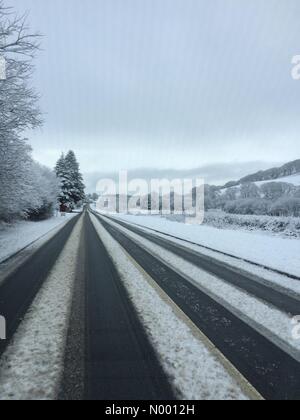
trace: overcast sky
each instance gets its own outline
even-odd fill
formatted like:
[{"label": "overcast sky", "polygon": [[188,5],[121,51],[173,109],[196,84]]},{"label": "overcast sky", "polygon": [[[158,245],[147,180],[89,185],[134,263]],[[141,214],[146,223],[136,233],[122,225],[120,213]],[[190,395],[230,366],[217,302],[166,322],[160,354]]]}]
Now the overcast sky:
[{"label": "overcast sky", "polygon": [[121,169],[147,168],[172,169],[210,168],[211,181],[231,179],[239,167],[239,175],[274,164],[300,158],[300,82],[291,78],[291,58],[300,52],[300,0],[294,0],[30,0],[6,0],[20,11],[30,10],[29,24],[44,34],[43,49],[36,61],[37,66],[34,83],[42,95],[41,104],[45,117],[45,124],[42,130],[30,134],[30,141],[34,149],[34,157],[46,165],[53,165],[61,152],[73,148],[77,154],[84,172],[111,172]]}]

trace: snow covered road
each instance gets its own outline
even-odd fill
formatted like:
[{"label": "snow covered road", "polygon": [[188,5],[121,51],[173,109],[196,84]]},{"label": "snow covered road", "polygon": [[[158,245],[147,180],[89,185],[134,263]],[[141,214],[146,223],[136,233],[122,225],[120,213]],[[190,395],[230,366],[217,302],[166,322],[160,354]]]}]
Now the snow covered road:
[{"label": "snow covered road", "polygon": [[223,365],[224,361],[216,351],[207,347],[207,342],[203,342],[203,336],[199,340],[199,335],[184,322],[178,315],[178,311],[162,298],[158,292],[149,281],[148,277],[143,274],[133,261],[131,261],[118,243],[97,220],[95,216],[92,217],[93,224],[111,256],[129,293],[131,299],[159,356],[162,364],[170,379],[181,398],[189,400],[198,400],[202,399],[215,400],[245,400],[255,393],[249,392],[249,388],[238,376],[234,378]]},{"label": "snow covered road", "polygon": [[[248,260],[260,265],[265,266],[300,277],[300,239],[281,238],[269,236],[262,233],[247,232],[238,230],[222,229],[202,225],[200,226],[188,225],[181,223],[169,221],[159,216],[143,216],[119,215],[115,218],[146,228],[153,229],[164,234],[172,235],[180,239],[211,248],[222,253],[226,253],[237,257],[244,260]],[[224,256],[219,255],[219,258],[224,259]]]},{"label": "snow covered road", "polygon": [[[248,273],[230,265],[231,261],[219,261],[198,252],[192,246],[183,247],[181,241],[114,219],[105,218],[85,211],[84,214],[57,229],[39,245],[36,250],[0,281],[0,314],[5,316],[7,321],[7,341],[0,341],[0,399],[84,399],[101,400],[178,399],[197,400],[298,399],[300,386],[300,342],[292,337],[291,314],[296,315],[300,300],[299,291],[290,278],[284,285]],[[4,265],[14,265],[14,258]]]},{"label": "snow covered road", "polygon": [[[262,394],[266,398],[283,398],[290,392],[295,396],[298,392],[293,386],[294,380],[300,381],[299,350],[299,342],[295,341],[291,335],[291,320],[288,314],[283,313],[248,295],[201,270],[197,270],[190,264],[166,251],[156,245],[151,244],[143,237],[138,238],[133,234],[117,225],[113,222],[101,219],[105,227],[112,235],[142,267],[193,321],[212,341],[233,364]],[[286,381],[283,386],[282,375],[286,375]],[[291,380],[290,384],[286,383]]]},{"label": "snow covered road", "polygon": [[37,222],[25,221],[18,222],[12,225],[0,225],[0,263],[36,241],[51,233],[60,229],[74,217],[76,217],[76,214],[66,214],[66,217],[56,216],[44,221]]},{"label": "snow covered road", "polygon": [[63,368],[65,344],[69,318],[71,297],[75,278],[76,263],[78,256],[79,243],[82,226],[82,219],[76,225],[57,260],[32,304],[13,339],[2,358],[0,365],[0,400],[9,399],[15,400],[50,399],[55,399],[58,393],[58,389]]},{"label": "snow covered road", "polygon": [[9,275],[0,281],[0,314],[6,318],[7,340],[0,341],[0,355],[4,352],[9,342],[13,337],[24,315],[26,314],[37,294],[43,285],[65,246],[68,239],[78,219],[74,217],[69,223],[62,228],[56,235],[49,240],[28,258],[24,262],[22,265],[9,271]]}]

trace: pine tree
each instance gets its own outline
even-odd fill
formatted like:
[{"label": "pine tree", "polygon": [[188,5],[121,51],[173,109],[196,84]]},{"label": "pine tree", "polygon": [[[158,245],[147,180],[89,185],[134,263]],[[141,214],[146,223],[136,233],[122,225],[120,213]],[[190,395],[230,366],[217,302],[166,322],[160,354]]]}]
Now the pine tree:
[{"label": "pine tree", "polygon": [[60,187],[59,200],[60,204],[69,207],[71,210],[73,204],[71,199],[70,192],[71,187],[72,187],[69,174],[66,167],[66,163],[64,154],[62,154],[57,163],[55,169],[55,171],[60,183]]},{"label": "pine tree", "polygon": [[74,152],[71,151],[65,156],[62,154],[56,165],[55,169],[57,176],[60,180],[60,189],[59,200],[61,204],[67,206],[71,210],[81,201],[85,198],[83,178],[80,172],[78,163]]},{"label": "pine tree", "polygon": [[70,194],[71,198],[76,205],[85,198],[85,191],[84,193],[85,188],[82,175],[80,172],[79,164],[73,151],[69,151],[65,158],[66,167],[72,186],[71,184]]}]

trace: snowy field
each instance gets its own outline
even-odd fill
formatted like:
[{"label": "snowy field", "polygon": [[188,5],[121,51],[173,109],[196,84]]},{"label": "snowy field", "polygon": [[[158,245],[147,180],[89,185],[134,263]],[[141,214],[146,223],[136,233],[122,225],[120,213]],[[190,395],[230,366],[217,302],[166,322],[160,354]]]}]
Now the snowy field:
[{"label": "snowy field", "polygon": [[256,232],[248,232],[240,230],[220,229],[213,227],[204,225],[198,226],[169,221],[158,216],[142,216],[118,215],[117,217],[127,222],[137,224],[143,227],[154,229],[160,232],[173,235],[181,239],[190,241],[203,246],[212,248],[215,250],[230,254],[240,258],[244,259],[285,272],[293,275],[300,276],[300,243],[299,239],[294,239],[271,236]]},{"label": "snowy field", "polygon": [[292,184],[296,186],[300,186],[300,174],[297,174],[293,175],[285,177],[267,181],[254,182],[258,186],[271,182],[283,182]]},{"label": "snowy field", "polygon": [[12,225],[0,224],[0,263],[22,249],[31,244],[59,226],[62,226],[77,214],[67,214],[66,217],[57,216],[44,221],[37,222],[23,221],[18,222]]},{"label": "snowy field", "polygon": [[[277,182],[287,183],[291,184],[295,186],[300,186],[300,174],[297,174],[289,176],[271,180],[257,181],[253,183],[260,187],[265,184]],[[227,188],[223,188],[222,191],[223,193],[227,191],[228,189],[233,188],[240,188],[241,186],[241,184],[240,184],[233,187]]]},{"label": "snowy field", "polygon": [[229,214],[219,210],[210,210],[205,213],[204,224],[221,229],[242,229],[246,231],[254,231],[266,234],[285,237],[300,238],[300,217],[277,217],[265,215],[249,215]]}]

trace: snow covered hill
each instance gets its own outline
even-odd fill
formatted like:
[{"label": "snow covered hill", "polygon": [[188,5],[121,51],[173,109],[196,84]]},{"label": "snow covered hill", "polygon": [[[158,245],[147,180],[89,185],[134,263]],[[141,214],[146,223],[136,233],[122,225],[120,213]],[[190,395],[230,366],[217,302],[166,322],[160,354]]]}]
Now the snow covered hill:
[{"label": "snow covered hill", "polygon": [[280,178],[273,180],[263,181],[255,182],[255,184],[259,186],[270,182],[283,182],[292,184],[295,186],[300,186],[300,173],[297,174],[288,176]]},{"label": "snow covered hill", "polygon": [[223,188],[228,188],[241,185],[241,184],[262,182],[273,181],[279,182],[279,179],[283,179],[289,178],[295,176],[300,176],[300,159],[294,161],[286,163],[286,164],[280,167],[272,168],[265,171],[260,171],[254,174],[249,175],[243,178],[238,181],[233,181],[226,184]]},{"label": "snow covered hill", "polygon": [[[295,187],[299,187],[300,185],[300,173],[296,174],[295,174],[288,176],[270,180],[258,181],[252,183],[256,185],[259,187],[266,184],[274,183],[286,183],[294,185]],[[228,191],[228,190],[237,189],[239,190],[243,184],[244,183],[238,183],[238,184],[230,186],[230,187],[223,188],[220,190],[222,195]]]}]

